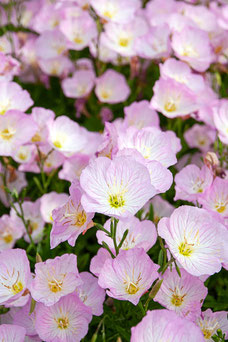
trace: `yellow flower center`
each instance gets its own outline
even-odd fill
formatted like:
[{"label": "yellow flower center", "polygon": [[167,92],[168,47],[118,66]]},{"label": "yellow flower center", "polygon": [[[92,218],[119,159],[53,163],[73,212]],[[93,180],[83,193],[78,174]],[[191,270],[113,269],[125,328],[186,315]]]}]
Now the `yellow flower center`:
[{"label": "yellow flower center", "polygon": [[74,42],[77,44],[82,44],[83,42],[82,38],[78,36],[77,35],[74,39]]},{"label": "yellow flower center", "polygon": [[182,296],[174,293],[172,296],[171,302],[173,305],[178,307],[181,306],[184,300],[184,297],[185,295]]},{"label": "yellow flower center", "polygon": [[12,242],[13,238],[12,234],[8,233],[5,235],[3,235],[3,240],[6,241],[4,242],[8,244]]},{"label": "yellow flower center", "polygon": [[85,212],[83,211],[81,212],[79,212],[75,217],[75,225],[80,227],[84,225],[86,221],[87,217]]},{"label": "yellow flower center", "polygon": [[193,251],[193,244],[189,244],[185,241],[186,242],[182,242],[179,247],[179,250],[180,254],[184,255],[182,256],[186,256],[188,257],[192,255]]},{"label": "yellow flower center", "polygon": [[24,160],[26,160],[26,156],[27,158],[26,154],[25,154],[21,152],[21,154],[20,152],[18,156],[19,158],[19,159],[23,161]]},{"label": "yellow flower center", "polygon": [[130,41],[129,38],[120,38],[119,41],[119,45],[122,47],[127,47],[128,46]]},{"label": "yellow flower center", "polygon": [[172,112],[176,111],[177,107],[176,109],[176,105],[175,103],[171,101],[167,101],[165,104],[164,109],[168,112]]},{"label": "yellow flower center", "polygon": [[62,287],[63,283],[64,282],[60,281],[54,279],[50,281],[49,280],[48,285],[50,289],[53,293],[56,293],[62,290]]},{"label": "yellow flower center", "polygon": [[63,318],[59,318],[57,321],[57,324],[59,329],[67,329],[69,325],[69,321],[67,317],[61,317]]},{"label": "yellow flower center", "polygon": [[[4,104],[1,104],[0,111],[0,115],[4,115],[5,114],[7,110],[9,110],[11,105],[10,101],[8,101]],[[1,53],[1,49],[0,51]]]},{"label": "yellow flower center", "polygon": [[58,141],[54,141],[53,144],[56,148],[61,148],[62,146],[61,142],[57,140]]},{"label": "yellow flower center", "polygon": [[57,53],[58,55],[62,54],[62,53],[65,49],[65,47],[64,46],[60,46],[58,47],[57,48]]},{"label": "yellow flower center", "polygon": [[184,48],[182,55],[182,56],[191,57],[198,57],[198,53],[197,52],[194,48],[194,47],[190,45],[186,45]]},{"label": "yellow flower center", "polygon": [[111,12],[107,10],[107,11],[104,12],[103,15],[104,16],[110,19],[113,17],[113,13],[111,13]]},{"label": "yellow flower center", "polygon": [[119,208],[124,206],[125,202],[122,195],[118,194],[116,195],[110,195],[109,200],[109,204],[110,202],[111,207],[115,208]]},{"label": "yellow flower center", "polygon": [[139,288],[137,285],[132,282],[130,282],[126,290],[128,294],[133,295],[131,294],[136,294],[138,292]]},{"label": "yellow flower center", "polygon": [[22,281],[17,281],[12,287],[12,291],[14,295],[15,295],[22,291],[23,289],[24,288],[22,283],[20,282]]},{"label": "yellow flower center", "polygon": [[215,207],[217,212],[219,213],[223,213],[226,209],[226,204],[224,203],[219,203],[221,204],[217,204]]},{"label": "yellow flower center", "polygon": [[209,330],[211,329],[206,329],[206,328],[202,330],[203,334],[205,339],[210,339],[212,335],[213,331]]},{"label": "yellow flower center", "polygon": [[204,146],[206,144],[206,140],[205,139],[202,139],[198,140],[198,142],[200,146]]},{"label": "yellow flower center", "polygon": [[108,99],[110,96],[111,95],[110,92],[109,92],[105,90],[104,89],[101,93],[101,97],[104,99]]},{"label": "yellow flower center", "polygon": [[0,134],[0,137],[4,140],[9,140],[13,137],[14,133],[15,132],[9,132],[11,131],[7,128],[3,130],[2,130]]},{"label": "yellow flower center", "polygon": [[31,141],[35,143],[36,142],[40,142],[41,140],[41,138],[39,134],[37,133],[32,137]]}]

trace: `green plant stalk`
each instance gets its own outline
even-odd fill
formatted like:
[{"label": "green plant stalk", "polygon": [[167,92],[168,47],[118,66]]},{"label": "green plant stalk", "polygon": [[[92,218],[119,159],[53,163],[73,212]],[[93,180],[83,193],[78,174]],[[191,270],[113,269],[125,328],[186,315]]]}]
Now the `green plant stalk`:
[{"label": "green plant stalk", "polygon": [[[24,215],[24,213],[21,201],[18,201],[19,206],[20,210],[20,212],[18,211],[13,202],[10,202],[11,205],[15,211],[17,215],[21,220],[22,221],[27,233],[30,241],[30,245],[36,250],[36,246],[32,237],[29,231],[29,223],[25,220]],[[31,246],[27,247],[30,248],[30,247]]]},{"label": "green plant stalk", "polygon": [[113,238],[112,236],[113,240],[114,246],[116,254],[116,256],[118,255],[119,251],[117,243],[116,238],[117,225],[118,221],[114,218],[114,222],[113,233]]},{"label": "green plant stalk", "polygon": [[146,312],[141,301],[139,301],[138,306],[140,309],[143,316],[143,318],[146,314]]}]

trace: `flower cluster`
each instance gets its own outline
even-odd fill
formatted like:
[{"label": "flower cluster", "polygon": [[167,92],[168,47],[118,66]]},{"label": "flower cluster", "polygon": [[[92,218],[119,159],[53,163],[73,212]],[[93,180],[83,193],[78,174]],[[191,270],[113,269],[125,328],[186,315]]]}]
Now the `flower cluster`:
[{"label": "flower cluster", "polygon": [[224,275],[228,267],[228,63],[228,1],[162,0],[40,0],[0,1],[0,342],[57,342],[98,341],[102,334],[102,341],[160,342],[221,342],[228,338],[227,303],[227,282]]}]

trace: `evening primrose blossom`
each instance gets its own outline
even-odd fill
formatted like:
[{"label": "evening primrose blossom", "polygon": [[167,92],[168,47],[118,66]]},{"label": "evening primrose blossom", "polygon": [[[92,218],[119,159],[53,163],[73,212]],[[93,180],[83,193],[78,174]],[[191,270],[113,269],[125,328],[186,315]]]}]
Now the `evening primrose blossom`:
[{"label": "evening primrose blossom", "polygon": [[154,281],[158,276],[157,270],[160,267],[154,263],[146,253],[143,248],[134,248],[129,250],[121,250],[117,257],[114,259],[107,259],[99,275],[98,284],[103,288],[105,288],[108,295],[119,300],[127,300],[136,305],[137,305],[141,297],[151,286]]},{"label": "evening primrose blossom", "polygon": [[5,250],[1,252],[0,268],[0,304],[2,305],[11,303],[20,298],[26,290],[30,285],[31,281],[30,265],[25,251],[21,249],[8,249],[10,250]]},{"label": "evening primrose blossom", "polygon": [[70,294],[62,298],[61,298],[59,302],[51,306],[46,306],[40,303],[38,303],[36,311],[36,316],[35,327],[37,332],[39,336],[43,341],[50,342],[61,342],[65,341],[70,342],[79,342],[87,334],[88,330],[88,325],[91,321],[92,317],[91,309],[85,305],[81,301],[76,294]]},{"label": "evening primrose blossom", "polygon": [[158,234],[163,238],[164,238],[172,254],[184,269],[189,273],[196,276],[205,275],[210,275],[220,271],[222,265],[221,264],[225,258],[224,245],[227,240],[227,231],[225,227],[214,219],[207,210],[189,206],[182,206],[174,210],[174,211],[169,218],[163,218],[159,221],[158,228]]},{"label": "evening primrose blossom", "polygon": [[31,293],[33,298],[38,302],[44,303],[46,306],[50,306],[58,302],[60,298],[66,295],[71,293],[75,290],[76,286],[81,284],[82,282],[79,276],[77,268],[77,259],[76,255],[70,254],[64,254],[63,256],[53,259],[49,259],[46,261],[37,263],[35,267],[35,277],[32,282],[31,287]]},{"label": "evening primrose blossom", "polygon": [[150,176],[146,167],[129,157],[116,157],[113,161],[106,157],[99,157],[91,162],[82,172],[80,179],[81,186],[84,191],[81,202],[86,212],[97,212],[116,217],[118,218],[123,217],[133,216],[150,198],[154,196],[156,192],[155,188],[151,185]]}]

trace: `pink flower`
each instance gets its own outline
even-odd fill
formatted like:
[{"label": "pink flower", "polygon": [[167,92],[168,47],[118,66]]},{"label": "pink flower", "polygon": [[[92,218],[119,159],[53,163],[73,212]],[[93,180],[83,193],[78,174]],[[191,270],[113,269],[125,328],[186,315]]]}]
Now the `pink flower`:
[{"label": "pink flower", "polygon": [[183,157],[180,158],[178,162],[175,166],[175,168],[179,171],[181,171],[183,167],[184,167],[190,164],[193,164],[199,167],[200,168],[205,165],[204,164],[202,158],[202,153],[198,152],[192,154],[190,153],[184,154]]},{"label": "pink flower", "polygon": [[113,161],[105,157],[99,157],[88,165],[82,172],[80,179],[80,183],[82,188],[85,192],[82,197],[82,204],[87,212],[97,212],[112,216],[119,218],[132,216],[154,195],[155,191],[154,187],[151,184],[149,172],[145,166],[128,157],[116,157]]},{"label": "pink flower", "polygon": [[157,269],[158,271],[159,266],[153,263],[149,256],[146,253],[143,248],[134,248],[126,251],[122,250],[115,259],[107,259],[99,276],[98,284],[103,288],[109,289],[105,292],[111,297],[121,300],[127,300],[136,305],[137,305],[141,297],[151,286],[153,282],[158,276]]},{"label": "pink flower", "polygon": [[13,315],[13,324],[15,324],[24,327],[26,330],[26,335],[30,337],[36,336],[38,337],[35,329],[36,309],[36,305],[34,310],[31,314],[30,312],[31,304],[31,296],[30,299],[27,303],[26,305],[21,308],[17,309],[17,310]]},{"label": "pink flower", "polygon": [[156,126],[154,127],[159,127],[159,118],[158,113],[154,110],[150,108],[149,103],[147,100],[143,100],[138,102],[134,102],[130,105],[124,108],[125,117],[124,122],[127,126],[127,127],[131,126],[135,126],[137,129],[141,129],[145,127]]},{"label": "pink flower", "polygon": [[199,108],[199,104],[196,103],[196,96],[189,88],[182,84],[172,79],[168,79],[160,78],[155,84],[154,89],[154,94],[151,101],[151,107],[157,110],[169,118],[172,118],[180,116],[184,116],[190,114],[195,111]]},{"label": "pink flower", "polygon": [[167,132],[163,132],[159,129],[155,127],[146,127],[138,130],[134,127],[130,127],[124,132],[120,132],[119,136],[118,143],[119,150],[126,149],[134,149],[138,151],[146,161],[156,161],[162,164],[163,166],[168,167],[176,163],[176,157],[171,145],[171,140]]},{"label": "pink flower", "polygon": [[[155,226],[151,221],[147,220],[141,221],[137,218],[133,216],[131,218],[123,220],[119,220],[117,224],[117,229],[116,240],[118,245],[123,237],[124,232],[128,229],[128,234],[121,248],[121,249],[126,250],[134,248],[143,248],[147,252],[155,243],[157,239],[157,234]],[[109,247],[115,255],[114,243],[112,239],[107,236],[103,231],[98,230],[97,235],[98,243],[102,245],[102,241],[106,242]],[[110,231],[111,220],[110,219],[105,223],[104,228],[109,231]]]},{"label": "pink flower", "polygon": [[222,331],[225,335],[225,340],[228,336],[228,329],[227,312],[223,311],[213,312],[209,309],[208,309],[200,314],[202,315],[196,319],[195,323],[199,326],[203,333],[206,342],[211,342],[215,341],[210,338],[215,334],[218,329],[221,329]]},{"label": "pink flower", "polygon": [[214,116],[213,114],[214,123],[218,131],[219,135],[219,137],[223,143],[228,144],[228,100],[222,99],[224,100],[220,100],[217,105],[214,106],[213,111]]},{"label": "pink flower", "polygon": [[67,19],[61,21],[60,25],[60,29],[64,34],[68,40],[68,46],[70,49],[77,50],[81,50],[88,46],[91,41],[97,37],[97,27],[95,22],[92,18],[86,11],[82,11],[81,14],[76,17],[67,18]]},{"label": "pink flower", "polygon": [[145,18],[139,16],[135,16],[135,18],[127,23],[123,24],[110,22],[104,25],[105,31],[101,33],[102,44],[112,50],[124,57],[132,57],[137,54],[135,48],[135,43],[136,39],[144,35],[148,30],[148,25]]},{"label": "pink flower", "polygon": [[8,249],[12,248],[17,240],[21,238],[24,232],[24,229],[20,226],[18,226],[14,220],[9,216],[8,215],[4,215],[0,217],[0,252],[6,249]]},{"label": "pink flower", "polygon": [[1,52],[5,53],[3,54],[8,54],[12,53],[12,49],[11,44],[6,34],[4,34],[4,35],[0,37],[0,44]]},{"label": "pink flower", "polygon": [[[37,152],[36,147],[33,145],[22,145],[16,150],[14,150],[13,155],[14,156],[12,156],[15,161],[21,164],[27,164],[33,161]],[[22,170],[20,169],[20,165],[18,169],[18,170],[22,171],[23,171],[23,167],[22,166]]]},{"label": "pink flower", "polygon": [[20,72],[20,63],[14,58],[9,55],[5,55],[4,53],[0,52],[0,81],[11,81],[16,74],[17,76]]},{"label": "pink flower", "polygon": [[97,14],[101,17],[108,21],[111,21],[119,23],[124,23],[128,22],[134,18],[134,15],[136,11],[140,8],[140,1],[138,0],[125,0],[124,2],[120,0],[91,0],[90,2]]},{"label": "pink flower", "polygon": [[0,325],[0,337],[1,341],[14,342],[24,342],[26,331],[23,327],[17,325],[7,324],[4,324]]},{"label": "pink flower", "polygon": [[96,255],[91,259],[90,266],[90,271],[95,275],[98,277],[101,272],[102,269],[107,259],[111,259],[111,256],[109,252],[104,248],[100,248],[98,251],[97,255]]},{"label": "pink flower", "polygon": [[220,271],[222,262],[224,259],[224,244],[227,239],[226,228],[221,224],[215,221],[208,211],[194,207],[188,206],[182,206],[176,209],[175,209],[170,218],[163,218],[159,221],[158,228],[158,234],[163,238],[164,238],[172,254],[184,269],[189,273],[196,276],[205,275],[210,275]]},{"label": "pink flower", "polygon": [[[10,189],[12,192],[14,189],[19,193],[27,184],[27,180],[26,182],[25,174],[14,169],[12,170],[8,170],[4,168],[0,165],[1,172],[4,172],[6,176],[6,187]],[[12,200],[10,195],[4,190],[4,185],[2,177],[0,177],[0,199],[3,204],[7,207],[10,205],[9,200]]]},{"label": "pink flower", "polygon": [[[28,201],[24,201],[22,205],[25,220],[29,223],[28,229],[35,243],[39,243],[42,239],[44,227],[44,221],[41,215],[40,210],[40,200],[39,198],[34,202]],[[12,207],[11,210],[10,215],[13,218],[19,227],[20,225],[25,232],[25,229],[21,220],[17,215],[14,209]],[[24,234],[26,235],[24,237],[27,242],[31,242],[30,241],[28,234]],[[15,206],[19,211],[19,205],[16,202]]]},{"label": "pink flower", "polygon": [[191,27],[188,27],[180,32],[174,32],[172,39],[172,46],[177,57],[184,61],[188,62],[192,68],[199,72],[203,72],[207,70],[210,65],[214,60],[214,57],[210,43],[209,38],[207,33],[200,29]]},{"label": "pink flower", "polygon": [[203,153],[209,151],[211,146],[214,142],[216,138],[216,131],[208,126],[195,124],[189,129],[184,133],[184,137],[190,148],[196,148],[200,149]]},{"label": "pink flower", "polygon": [[60,77],[66,77],[69,73],[73,71],[73,64],[69,58],[65,56],[59,56],[49,59],[39,59],[38,62],[40,69],[46,74],[51,76]]},{"label": "pink flower", "polygon": [[123,102],[127,99],[130,93],[130,89],[126,81],[125,77],[121,74],[111,69],[108,69],[105,73],[96,80],[96,85],[95,92],[98,98],[101,102],[111,103],[112,104],[116,103]]},{"label": "pink flower", "polygon": [[94,215],[94,213],[86,211],[81,203],[82,192],[77,182],[73,182],[70,188],[70,196],[65,204],[59,208],[55,209],[52,213],[54,223],[52,229],[50,239],[51,237],[51,248],[55,247],[60,243],[67,240],[71,246],[74,246],[79,235],[85,231],[86,231],[89,226]]},{"label": "pink flower", "polygon": [[144,209],[143,217],[147,217],[148,213],[149,214],[150,207],[152,204],[153,212],[153,221],[157,224],[162,217],[169,217],[172,213],[174,209],[174,206],[170,204],[170,203],[159,196],[156,196],[148,202],[144,207],[143,209]]},{"label": "pink flower", "polygon": [[95,75],[93,70],[77,70],[73,75],[73,77],[69,78],[65,78],[62,82],[62,86],[65,96],[72,98],[79,98],[86,97],[91,91],[94,86],[95,82]]},{"label": "pink flower", "polygon": [[146,9],[145,14],[151,26],[157,26],[165,23],[169,23],[171,14],[178,12],[178,11],[182,5],[182,3],[177,2],[173,0],[168,0],[164,7],[164,3],[163,0],[152,0],[154,1],[149,1],[146,5]]},{"label": "pink flower", "polygon": [[228,217],[228,179],[222,179],[218,177],[216,177],[213,183],[202,196],[199,200],[200,204],[202,204],[204,208],[214,213],[214,212],[217,213],[218,217],[220,216],[225,218]]},{"label": "pink flower", "polygon": [[103,311],[103,303],[105,299],[105,291],[98,284],[98,279],[88,272],[84,272],[80,273],[80,275],[81,280],[82,279],[83,283],[76,288],[76,292],[83,303],[87,306],[91,308],[92,312],[92,314],[98,316],[102,315]]},{"label": "pink flower", "polygon": [[200,169],[195,165],[191,164],[184,167],[181,171],[176,174],[175,179],[176,186],[175,187],[176,192],[174,200],[180,199],[185,200],[192,202],[198,201],[203,192],[204,193],[207,188],[209,188],[213,180],[213,176],[210,170],[205,165]]},{"label": "pink flower", "polygon": [[50,31],[44,31],[37,39],[35,43],[35,47],[37,56],[38,58],[49,59],[57,57],[63,54],[67,49],[67,41],[65,36],[58,30],[54,30]]},{"label": "pink flower", "polygon": [[53,191],[53,192],[48,193],[43,195],[40,200],[41,200],[40,209],[41,214],[44,221],[48,223],[52,223],[53,221],[52,215],[52,211],[60,206],[61,206],[67,202],[68,198],[67,194],[61,193],[63,194],[59,194]]},{"label": "pink flower", "polygon": [[152,26],[147,33],[142,36],[138,37],[135,42],[135,49],[138,55],[143,58],[150,59],[165,58],[169,57],[170,53],[171,53],[170,34],[170,30],[168,25],[166,24],[158,24],[160,25]]},{"label": "pink flower", "polygon": [[173,177],[171,172],[164,166],[159,162],[155,160],[149,161],[151,160],[144,159],[140,153],[134,149],[122,149],[124,150],[120,150],[117,154],[118,157],[123,156],[127,156],[132,158],[146,167],[149,172],[151,181],[151,185],[155,188],[155,192],[154,194],[165,192],[171,187],[173,181]]},{"label": "pink flower", "polygon": [[0,304],[9,304],[20,298],[24,293],[26,289],[30,286],[31,278],[30,267],[28,259],[24,250],[20,249],[12,249],[6,250],[1,252],[0,257],[1,255],[0,264]]},{"label": "pink flower", "polygon": [[59,25],[62,15],[63,15],[61,7],[57,7],[55,3],[44,3],[41,8],[40,7],[33,19],[31,24],[33,29],[38,32],[41,33],[47,30],[51,30],[56,29]]},{"label": "pink flower", "polygon": [[181,269],[181,278],[177,273],[174,268],[171,272],[168,268],[162,277],[163,282],[154,300],[159,302],[163,306],[170,310],[174,310],[176,313],[182,317],[185,317],[191,320],[200,315],[201,310],[200,309],[203,301],[207,295],[207,289],[199,278],[193,276],[188,273],[183,269]]},{"label": "pink flower", "polygon": [[4,116],[0,116],[0,155],[5,156],[9,156],[13,154],[15,149],[24,144],[30,141],[30,140],[35,133],[37,129],[36,124],[30,116],[23,113],[17,110],[9,110]]},{"label": "pink flower", "polygon": [[193,73],[191,69],[185,62],[179,61],[173,58],[169,58],[163,63],[165,64],[160,64],[160,69],[161,77],[167,79],[171,78],[177,82],[182,84],[186,86],[191,90],[197,95],[199,95],[199,101],[200,99],[200,94],[204,89],[205,91],[205,81],[203,77],[203,76]]},{"label": "pink flower", "polygon": [[212,32],[218,30],[217,19],[215,15],[210,9],[205,6],[201,5],[194,6],[190,6],[186,5],[188,6],[184,6],[184,16],[192,20],[195,25],[201,29],[208,32]]},{"label": "pink flower", "polygon": [[22,89],[20,85],[14,82],[1,81],[0,84],[0,115],[4,115],[8,110],[12,110],[13,109],[23,111],[23,112],[33,105],[33,102],[28,92],[27,91]]},{"label": "pink flower", "polygon": [[37,306],[36,320],[35,324],[36,330],[38,334],[41,339],[47,342],[58,342],[62,341],[73,342],[79,342],[87,334],[88,330],[88,326],[92,318],[91,309],[84,305],[81,301],[76,294],[71,294],[62,298],[61,298],[59,302],[53,305],[48,307],[44,305],[39,303]]},{"label": "pink flower", "polygon": [[205,341],[202,333],[198,327],[192,322],[187,319],[182,318],[178,316],[175,312],[167,310],[155,310],[153,311],[148,311],[147,314],[137,326],[132,328],[131,342],[156,342],[160,341],[191,342],[203,342]]},{"label": "pink flower", "polygon": [[31,142],[39,145],[44,144],[45,144],[48,136],[48,132],[47,123],[49,121],[53,121],[55,117],[55,113],[51,110],[46,109],[41,107],[33,107],[31,116],[36,123],[38,127],[37,126],[37,130],[34,136],[32,137]]},{"label": "pink flower", "polygon": [[58,172],[58,176],[60,179],[64,179],[70,181],[68,182],[73,182],[73,180],[78,179],[79,179],[82,171],[88,164],[90,159],[90,156],[82,154],[76,154],[71,157],[65,160],[63,166],[63,167],[59,173]]},{"label": "pink flower", "polygon": [[106,45],[105,42],[105,37],[102,33],[98,42],[94,41],[91,42],[89,46],[90,52],[93,57],[98,57],[99,55],[99,60],[105,63],[111,62],[112,64],[117,65],[122,64],[120,65],[125,64],[129,62],[129,58],[127,57],[122,57],[120,62],[118,58],[118,53],[113,50]]},{"label": "pink flower", "polygon": [[55,259],[49,259],[44,262],[40,262],[35,265],[35,277],[32,282],[31,287],[31,294],[34,299],[38,302],[44,303],[47,306],[51,306],[59,301],[61,297],[65,296],[73,292],[77,286],[82,283],[77,268],[77,259],[76,255],[70,254],[65,254],[60,257],[56,257]]},{"label": "pink flower", "polygon": [[49,136],[48,140],[51,146],[58,151],[65,153],[74,153],[78,152],[85,146],[86,140],[85,136],[84,136],[83,132],[78,124],[66,116],[59,116],[53,121],[49,121],[48,124]]}]

